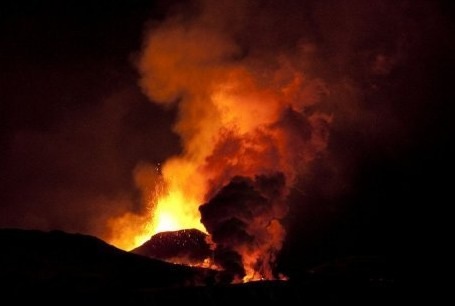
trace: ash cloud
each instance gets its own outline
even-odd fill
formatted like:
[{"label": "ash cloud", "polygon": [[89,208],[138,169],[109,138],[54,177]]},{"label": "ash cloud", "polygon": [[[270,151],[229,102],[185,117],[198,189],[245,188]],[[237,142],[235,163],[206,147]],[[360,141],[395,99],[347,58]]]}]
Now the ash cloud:
[{"label": "ash cloud", "polygon": [[244,269],[245,261],[250,261],[254,264],[252,268],[264,278],[271,279],[275,277],[271,269],[271,265],[274,261],[277,253],[281,248],[283,236],[276,231],[284,231],[279,223],[286,212],[282,210],[285,202],[286,188],[285,178],[282,172],[268,176],[262,175],[252,178],[236,176],[227,185],[222,188],[206,203],[200,206],[201,220],[210,234],[212,240],[216,245],[214,256],[215,262],[224,268],[233,278],[242,279],[246,273]]},{"label": "ash cloud", "polygon": [[[196,1],[168,16],[165,21],[151,28],[146,37],[144,51],[138,64],[143,91],[156,103],[178,105],[179,117],[174,128],[182,139],[184,151],[177,159],[184,165],[188,163],[196,164],[194,176],[186,176],[183,180],[203,182],[204,203],[210,203],[225,186],[231,186],[233,177],[239,176],[254,181],[256,176],[280,172],[284,174],[287,192],[298,190],[302,195],[289,208],[296,213],[290,220],[299,227],[299,220],[317,199],[327,208],[314,218],[325,219],[327,214],[342,214],[343,204],[336,208],[334,203],[355,198],[363,176],[363,166],[391,159],[397,162],[431,135],[421,132],[420,124],[430,106],[432,95],[438,84],[426,84],[426,67],[437,67],[432,56],[448,57],[443,42],[448,33],[439,5],[421,1],[373,1],[347,0],[343,1]],[[246,230],[244,223],[234,218],[235,238],[244,232],[246,241],[254,240]],[[233,246],[222,246],[220,251],[232,255]],[[318,181],[317,191],[310,190],[311,180]],[[386,178],[380,184],[387,185]]]},{"label": "ash cloud", "polygon": [[[287,194],[300,172],[305,170],[312,161],[323,156],[329,136],[328,130],[332,119],[331,111],[325,104],[330,91],[325,81],[307,67],[316,49],[297,28],[307,26],[300,15],[290,14],[298,4],[294,2],[278,6],[274,3],[257,1],[216,2],[195,2],[195,15],[178,14],[171,16],[147,34],[144,49],[138,65],[142,77],[141,84],[144,91],[154,103],[178,106],[179,114],[174,129],[182,137],[183,153],[163,165],[164,181],[168,183],[170,191],[185,195],[190,204],[184,203],[177,210],[188,210],[197,217],[199,205],[217,195],[220,189],[231,186],[233,177],[244,177],[254,181],[255,191],[263,182],[261,177],[282,173],[282,197]],[[283,198],[273,198],[266,200],[279,214],[270,218],[268,212],[250,206],[248,212],[253,220],[265,220],[251,223],[254,228],[242,229],[243,221],[239,219],[229,220],[237,246],[220,244],[221,251],[240,255],[247,278],[273,278],[272,265],[285,233],[280,222],[288,208]],[[263,200],[251,198],[239,207],[232,201],[228,202],[239,215],[248,203]],[[210,225],[211,217],[203,216],[202,222],[213,236],[219,229]],[[252,242],[246,247],[240,240],[242,232]],[[184,168],[194,169],[189,173],[181,173]],[[272,246],[266,246],[268,241],[278,241]],[[199,182],[190,186],[187,182]],[[259,188],[261,196],[265,191]]]}]

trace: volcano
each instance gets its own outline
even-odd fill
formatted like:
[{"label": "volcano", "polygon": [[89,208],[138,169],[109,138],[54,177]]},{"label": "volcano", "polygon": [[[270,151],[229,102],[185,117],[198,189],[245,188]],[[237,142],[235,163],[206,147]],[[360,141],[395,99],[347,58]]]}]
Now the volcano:
[{"label": "volcano", "polygon": [[211,257],[210,245],[206,242],[207,236],[206,234],[196,229],[183,229],[185,230],[163,232],[155,234],[145,243],[131,251],[133,253],[170,262],[184,263],[187,264],[192,265],[203,262],[205,260]]}]

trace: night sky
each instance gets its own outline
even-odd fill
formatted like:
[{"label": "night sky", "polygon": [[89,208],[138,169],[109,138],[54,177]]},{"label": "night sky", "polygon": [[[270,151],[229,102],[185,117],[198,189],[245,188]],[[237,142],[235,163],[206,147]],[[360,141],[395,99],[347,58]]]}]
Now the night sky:
[{"label": "night sky", "polygon": [[[455,45],[454,8],[450,1],[373,1],[368,5],[359,0],[328,1],[292,1],[285,8],[275,5],[271,14],[279,15],[300,8],[307,27],[314,30],[301,34],[317,45],[320,51],[314,67],[331,87],[332,95],[327,104],[334,116],[326,156],[316,161],[300,180],[290,196],[291,212],[284,222],[289,232],[279,261],[285,271],[301,269],[333,259],[351,256],[411,257],[417,254],[437,252],[437,241],[443,234],[443,209],[453,201],[454,115]],[[134,186],[133,171],[137,165],[144,162],[155,164],[182,150],[178,136],[171,131],[177,109],[170,107],[164,108],[152,103],[141,91],[136,63],[142,47],[143,36],[176,7],[187,8],[179,1],[84,1],[6,1],[0,3],[0,226],[44,230],[59,229],[70,232],[80,232],[108,239],[107,219],[128,211],[142,213],[139,190]],[[276,38],[271,34],[270,42],[286,42],[286,38]],[[269,37],[265,34],[262,44],[267,47]]]},{"label": "night sky", "polygon": [[157,163],[179,150],[179,140],[171,131],[172,111],[164,111],[148,102],[137,85],[138,76],[134,67],[135,52],[140,50],[145,24],[149,16],[161,15],[164,11],[148,1],[125,1],[121,4],[114,4],[109,1],[76,1],[72,2],[48,1],[8,1],[2,5],[2,98],[1,167],[2,171],[1,226],[51,229],[56,228],[102,235],[106,216],[128,210],[135,211],[135,193],[131,170],[142,160]]}]

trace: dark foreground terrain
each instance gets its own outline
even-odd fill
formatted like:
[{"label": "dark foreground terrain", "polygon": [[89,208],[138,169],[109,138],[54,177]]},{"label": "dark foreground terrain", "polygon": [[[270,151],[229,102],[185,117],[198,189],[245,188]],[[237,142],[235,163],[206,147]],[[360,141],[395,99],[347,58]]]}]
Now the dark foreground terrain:
[{"label": "dark foreground terrain", "polygon": [[77,234],[69,234],[57,231],[49,232],[3,229],[0,233],[0,295],[0,305],[7,305],[39,302],[65,305],[69,304],[90,305],[95,304],[155,305],[194,304],[198,305],[267,304],[271,303],[291,305],[312,304],[341,304],[383,305],[399,302],[400,294],[396,280],[379,278],[374,275],[370,277],[352,277],[358,274],[333,268],[332,266],[320,267],[313,271],[314,275],[302,280],[276,281],[258,282],[234,285],[218,283],[219,272],[203,269],[174,265],[123,251],[111,246],[96,238]]}]

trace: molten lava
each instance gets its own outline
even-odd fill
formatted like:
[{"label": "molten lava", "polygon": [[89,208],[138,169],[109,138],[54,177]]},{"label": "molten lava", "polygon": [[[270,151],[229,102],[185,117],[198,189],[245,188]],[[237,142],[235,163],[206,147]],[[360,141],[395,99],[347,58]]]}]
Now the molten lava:
[{"label": "molten lava", "polygon": [[158,200],[156,207],[153,212],[152,227],[152,234],[169,231],[174,231],[184,229],[195,228],[205,232],[205,228],[199,221],[200,217],[188,207],[193,207],[199,203],[195,202],[190,202],[191,199],[186,200],[181,191],[172,191]]},{"label": "molten lava", "polygon": [[116,218],[110,220],[110,227],[115,229],[114,234],[110,239],[110,243],[120,248],[127,250],[131,250],[143,244],[147,241],[154,235],[161,232],[174,231],[193,228],[201,231],[205,233],[207,232],[204,226],[200,221],[200,215],[197,209],[202,201],[202,195],[201,184],[194,185],[190,182],[197,182],[197,173],[190,168],[191,163],[185,163],[181,160],[171,159],[161,168],[160,166],[140,165],[135,172],[135,178],[136,184],[143,190],[143,199],[147,210],[145,214],[138,214],[128,213]]}]

